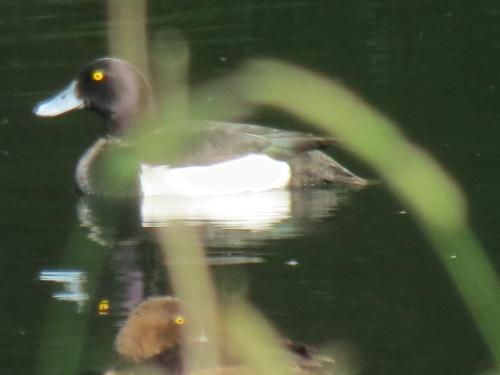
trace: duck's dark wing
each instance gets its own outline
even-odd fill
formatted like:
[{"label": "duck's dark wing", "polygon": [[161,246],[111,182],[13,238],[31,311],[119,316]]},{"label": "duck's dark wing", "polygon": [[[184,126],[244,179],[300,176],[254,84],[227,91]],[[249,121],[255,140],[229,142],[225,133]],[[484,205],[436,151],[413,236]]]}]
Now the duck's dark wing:
[{"label": "duck's dark wing", "polygon": [[[167,164],[179,167],[196,165],[201,166],[224,162],[253,153],[258,154],[264,154],[278,160],[287,161],[292,170],[291,187],[299,187],[319,185],[326,183],[340,183],[352,186],[366,186],[367,181],[357,176],[320,150],[327,146],[337,143],[331,138],[320,137],[310,134],[292,131],[286,131],[255,125],[247,124],[216,122],[205,122],[189,128],[184,136],[187,141],[185,146],[174,156],[159,155],[156,153],[147,159],[141,158],[142,161],[153,164]],[[159,130],[153,134],[161,139],[163,131],[168,132],[168,128],[164,130]]]},{"label": "duck's dark wing", "polygon": [[287,160],[307,151],[316,150],[335,143],[334,139],[315,136],[310,134],[291,131],[285,131],[256,125],[235,123],[207,122],[196,128],[198,133],[193,139],[194,140],[187,157],[183,158],[181,164],[198,165],[204,165],[221,162],[251,153],[262,153],[279,160]]},{"label": "duck's dark wing", "polygon": [[357,176],[320,150],[327,146],[338,143],[332,138],[322,137],[310,134],[292,131],[285,131],[256,125],[215,122],[205,123],[202,129],[204,136],[187,162],[188,164],[221,162],[250,153],[262,153],[279,160],[286,160],[292,169],[291,187],[300,187],[320,185],[326,183],[339,183],[356,187],[364,186],[368,184],[366,180]]},{"label": "duck's dark wing", "polygon": [[232,135],[240,134],[243,137],[249,140],[253,138],[254,140],[259,139],[259,144],[262,148],[262,152],[273,156],[277,158],[288,158],[293,156],[298,153],[317,149],[321,149],[327,146],[338,143],[333,138],[325,137],[320,137],[316,135],[301,132],[280,130],[257,125],[245,124],[237,124],[229,123],[213,122],[209,125],[214,132],[225,132]]}]

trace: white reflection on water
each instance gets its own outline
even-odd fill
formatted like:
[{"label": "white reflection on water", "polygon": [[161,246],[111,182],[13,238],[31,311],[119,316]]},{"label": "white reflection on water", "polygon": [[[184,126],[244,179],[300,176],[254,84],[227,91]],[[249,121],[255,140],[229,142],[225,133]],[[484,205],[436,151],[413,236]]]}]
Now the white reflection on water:
[{"label": "white reflection on water", "polygon": [[196,223],[208,221],[227,229],[238,229],[255,231],[268,229],[280,222],[289,218],[291,214],[291,201],[290,190],[273,190],[259,193],[242,193],[238,194],[196,197],[162,196],[143,197],[141,209],[142,226],[147,227],[162,227],[175,220],[181,220]]},{"label": "white reflection on water", "polygon": [[138,245],[143,238],[155,232],[155,228],[168,226],[172,221],[180,221],[197,227],[205,246],[209,248],[246,248],[253,245],[257,245],[263,241],[299,236],[314,226],[316,222],[330,216],[349,199],[349,192],[335,189],[310,189],[308,190],[276,190],[257,193],[246,193],[226,195],[195,197],[166,196],[144,197],[139,201],[135,200],[114,201],[107,199],[87,196],[80,199],[77,205],[77,212],[81,226],[88,229],[88,238],[101,246],[115,246],[119,244]]},{"label": "white reflection on water", "polygon": [[38,279],[41,281],[45,281],[59,283],[63,285],[63,291],[59,291],[52,293],[52,297],[57,300],[64,301],[76,302],[78,313],[82,312],[85,304],[89,298],[88,294],[85,291],[85,284],[87,280],[87,276],[85,272],[77,270],[41,270],[38,275]]}]

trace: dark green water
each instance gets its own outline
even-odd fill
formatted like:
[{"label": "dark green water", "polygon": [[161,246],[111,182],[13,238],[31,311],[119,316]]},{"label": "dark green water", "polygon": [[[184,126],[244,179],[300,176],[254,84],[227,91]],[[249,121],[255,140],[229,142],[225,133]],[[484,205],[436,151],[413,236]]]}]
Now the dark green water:
[{"label": "dark green water", "polygon": [[[106,54],[105,2],[49,0],[25,1],[4,0],[0,5],[0,40],[2,84],[0,88],[0,226],[1,236],[0,287],[0,372],[16,374],[69,374],[72,368],[82,373],[102,373],[113,361],[112,339],[126,312],[143,297],[168,291],[151,229],[141,229],[133,208],[111,202],[81,200],[72,190],[74,164],[99,131],[99,119],[88,113],[77,113],[48,121],[34,118],[30,112],[35,102],[59,89],[89,60]],[[492,1],[476,5],[463,1],[362,1],[212,1],[208,3],[151,1],[150,31],[153,36],[172,29],[181,31],[191,46],[193,83],[225,74],[249,57],[277,57],[339,79],[400,124],[404,132],[438,159],[460,183],[468,195],[472,223],[496,267],[500,263],[498,225],[499,153],[497,145],[500,117],[500,5]],[[294,197],[294,206],[280,210],[272,222],[260,222],[260,227],[239,227],[229,219],[200,225],[210,256],[215,263],[230,256],[263,258],[264,263],[214,267],[217,283],[226,288],[245,273],[251,299],[287,336],[307,343],[350,348],[362,374],[480,374],[491,367],[489,354],[443,267],[405,210],[383,186],[349,194],[319,191]],[[88,281],[63,284],[40,280],[41,271],[82,271]],[[266,112],[258,117],[278,127],[301,126],[289,118]],[[95,307],[100,299],[111,300],[110,315],[99,316]],[[78,313],[90,309],[91,317]],[[354,169],[364,167],[352,160]]]}]

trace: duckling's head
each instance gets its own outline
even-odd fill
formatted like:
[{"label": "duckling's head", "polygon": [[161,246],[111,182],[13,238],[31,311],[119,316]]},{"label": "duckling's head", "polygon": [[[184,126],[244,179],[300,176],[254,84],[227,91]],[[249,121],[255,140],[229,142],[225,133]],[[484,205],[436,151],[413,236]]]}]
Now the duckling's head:
[{"label": "duckling's head", "polygon": [[150,359],[171,349],[178,347],[181,343],[182,337],[182,329],[186,322],[186,319],[183,314],[183,305],[178,299],[171,297],[152,297],[138,305],[126,321],[124,325],[120,330],[115,341],[115,347],[118,353],[124,360],[135,363]]},{"label": "duckling's head", "polygon": [[143,111],[148,110],[151,102],[151,90],[145,78],[135,66],[123,60],[115,58],[100,58],[85,66],[72,82],[64,89],[55,95],[37,104],[33,111],[37,116],[52,117],[77,109],[89,109],[102,115],[107,121],[107,132],[114,135],[122,134],[137,118]]}]

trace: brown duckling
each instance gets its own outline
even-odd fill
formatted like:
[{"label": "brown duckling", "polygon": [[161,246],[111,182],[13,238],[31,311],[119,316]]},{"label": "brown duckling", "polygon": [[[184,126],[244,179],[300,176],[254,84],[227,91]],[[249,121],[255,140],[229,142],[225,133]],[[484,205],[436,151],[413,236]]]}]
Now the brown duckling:
[{"label": "brown duckling", "polygon": [[[183,329],[188,322],[183,314],[185,307],[179,299],[167,296],[161,297],[152,297],[138,305],[128,318],[116,337],[115,348],[121,359],[127,365],[138,366],[142,369],[146,368],[153,373],[182,374],[184,370],[182,365],[181,352],[181,347],[186,344],[193,345],[203,345],[201,338],[195,338],[187,344],[183,335]],[[283,347],[291,354],[295,361],[290,373],[304,373],[315,372],[326,364],[334,362],[331,358],[317,356],[310,348],[304,345],[295,343],[289,340],[283,340]],[[224,367],[197,371],[192,375],[243,374],[253,374],[252,370],[241,365],[223,348],[223,359]],[[106,374],[115,374],[124,372],[115,370]]]},{"label": "brown duckling", "polygon": [[135,363],[150,359],[177,347],[181,342],[181,328],[185,323],[185,319],[182,314],[182,304],[178,299],[171,297],[152,297],[138,305],[127,319],[124,325],[120,330],[115,341],[115,348],[118,354],[124,359],[129,362]]}]

